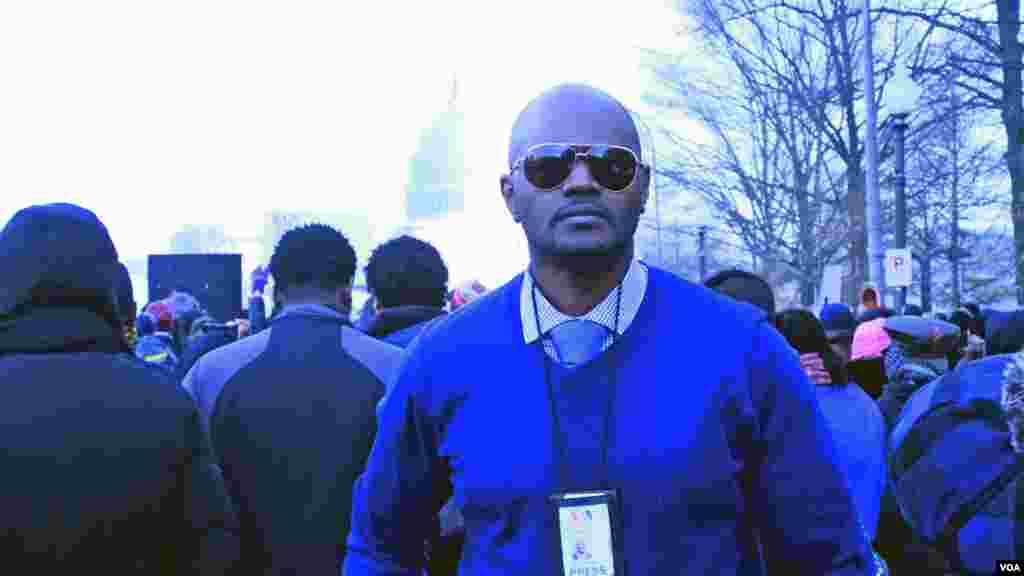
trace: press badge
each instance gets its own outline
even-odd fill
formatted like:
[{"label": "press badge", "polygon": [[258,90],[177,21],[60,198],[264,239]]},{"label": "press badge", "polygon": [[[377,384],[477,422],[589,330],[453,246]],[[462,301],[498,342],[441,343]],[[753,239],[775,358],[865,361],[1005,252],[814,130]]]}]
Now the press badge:
[{"label": "press badge", "polygon": [[558,553],[562,576],[623,576],[617,508],[618,500],[614,491],[557,494],[551,497],[555,513],[559,544]]}]

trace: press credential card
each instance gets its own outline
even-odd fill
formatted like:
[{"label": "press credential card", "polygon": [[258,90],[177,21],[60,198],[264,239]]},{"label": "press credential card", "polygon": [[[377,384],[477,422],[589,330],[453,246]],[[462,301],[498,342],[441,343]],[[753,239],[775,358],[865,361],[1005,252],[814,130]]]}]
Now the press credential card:
[{"label": "press credential card", "polygon": [[565,576],[614,576],[614,562],[612,536],[609,512],[606,502],[590,505],[562,506],[559,510],[559,519],[564,572]]}]

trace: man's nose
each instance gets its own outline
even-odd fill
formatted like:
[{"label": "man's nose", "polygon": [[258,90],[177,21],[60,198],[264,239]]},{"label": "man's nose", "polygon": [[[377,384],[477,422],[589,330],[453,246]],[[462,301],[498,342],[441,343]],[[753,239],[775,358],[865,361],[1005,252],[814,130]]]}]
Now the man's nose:
[{"label": "man's nose", "polygon": [[575,162],[571,171],[563,186],[563,190],[567,194],[594,193],[600,190],[587,163],[582,161]]}]

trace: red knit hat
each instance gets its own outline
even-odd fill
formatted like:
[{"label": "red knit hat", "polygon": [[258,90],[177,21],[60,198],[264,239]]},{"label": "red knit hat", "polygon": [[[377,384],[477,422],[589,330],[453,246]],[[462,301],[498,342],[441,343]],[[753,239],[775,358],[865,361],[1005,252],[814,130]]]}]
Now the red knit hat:
[{"label": "red knit hat", "polygon": [[453,291],[451,300],[452,310],[457,309],[475,300],[486,293],[487,289],[478,281],[473,281],[464,283]]},{"label": "red knit hat", "polygon": [[166,302],[162,301],[152,302],[145,310],[157,319],[157,330],[163,332],[171,332],[173,329],[173,317],[171,308]]}]

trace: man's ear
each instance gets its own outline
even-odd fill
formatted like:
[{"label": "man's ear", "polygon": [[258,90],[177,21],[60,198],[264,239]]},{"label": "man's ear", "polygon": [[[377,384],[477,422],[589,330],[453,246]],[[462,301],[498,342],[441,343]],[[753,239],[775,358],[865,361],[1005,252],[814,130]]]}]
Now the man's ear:
[{"label": "man's ear", "polygon": [[640,212],[644,213],[649,198],[651,183],[653,176],[651,169],[647,168],[642,170],[642,174],[640,176],[640,183],[642,187],[641,196]]},{"label": "man's ear", "polygon": [[511,175],[503,175],[500,179],[500,188],[503,199],[508,210],[512,216],[514,221],[518,223],[521,219],[515,207],[515,191]]},{"label": "man's ear", "polygon": [[336,302],[339,310],[351,312],[352,302],[352,284],[338,288],[336,295]]}]

